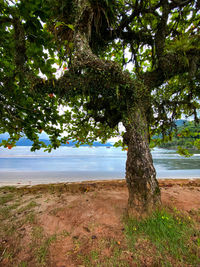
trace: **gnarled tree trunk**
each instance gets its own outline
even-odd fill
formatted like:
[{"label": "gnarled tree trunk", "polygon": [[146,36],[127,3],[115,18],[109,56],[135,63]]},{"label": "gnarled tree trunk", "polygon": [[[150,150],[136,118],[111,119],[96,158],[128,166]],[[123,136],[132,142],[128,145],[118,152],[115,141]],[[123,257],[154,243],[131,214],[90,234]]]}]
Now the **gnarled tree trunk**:
[{"label": "gnarled tree trunk", "polygon": [[[152,209],[155,205],[160,203],[160,192],[150,151],[148,141],[148,125],[145,116],[145,112],[138,104],[137,108],[128,108],[128,118],[125,123],[126,131],[124,138],[125,143],[128,145],[128,155],[126,167],[126,177],[129,193],[129,199],[128,206],[129,212],[137,213],[141,215]],[[103,60],[93,53],[89,44],[91,29],[91,25],[94,14],[92,9],[88,0],[81,1],[77,0],[80,14],[79,19],[75,25],[74,40],[74,55],[73,66],[75,69],[88,68],[98,71],[107,72],[110,74],[110,79],[117,84],[126,84],[129,90],[136,90],[136,86],[128,73],[123,71],[119,65],[115,62]],[[144,87],[139,94],[146,94],[146,88]],[[131,106],[135,104],[136,100],[130,104],[131,99],[127,99],[127,101]]]},{"label": "gnarled tree trunk", "polygon": [[147,124],[144,112],[141,107],[136,110],[131,110],[129,114],[130,114],[129,121],[125,124],[126,130],[124,137],[124,141],[128,146],[128,152],[126,166],[126,180],[129,192],[128,209],[129,214],[137,215],[141,215],[149,212],[155,207],[160,204],[160,192],[158,183],[156,179],[156,172],[154,167],[152,158],[149,147],[148,136],[148,124]]}]

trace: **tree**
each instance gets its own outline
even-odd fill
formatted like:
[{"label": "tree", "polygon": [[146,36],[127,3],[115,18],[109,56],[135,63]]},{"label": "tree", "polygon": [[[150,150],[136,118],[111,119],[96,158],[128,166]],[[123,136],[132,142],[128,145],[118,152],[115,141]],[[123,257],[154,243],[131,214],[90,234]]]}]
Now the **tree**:
[{"label": "tree", "polygon": [[[13,144],[23,133],[34,142],[32,150],[46,146],[38,140],[38,133],[43,130],[50,135],[51,145],[47,150],[57,147],[68,140],[78,140],[78,144],[86,143],[90,144],[99,137],[104,142],[110,137],[118,135],[118,123],[122,122],[126,130],[123,134],[123,146],[127,146],[126,180],[129,191],[128,211],[140,213],[150,210],[156,205],[160,203],[160,192],[149,147],[150,141],[157,145],[153,135],[162,133],[164,142],[174,124],[174,120],[180,118],[183,113],[189,116],[193,115],[197,124],[200,94],[199,85],[200,71],[200,37],[199,33],[200,7],[199,1],[179,0],[68,0],[20,0],[16,2],[5,0],[0,4],[1,59],[0,76],[1,81],[0,102],[0,111],[1,117],[0,132],[10,132],[10,139],[2,145]],[[55,77],[54,63],[58,63],[63,70],[59,78]],[[62,115],[58,111],[58,106],[69,106]],[[128,71],[125,66],[132,63],[132,70]],[[65,137],[61,137],[61,133],[66,131]],[[41,78],[40,72],[44,74],[46,78]]]},{"label": "tree", "polygon": [[174,129],[174,133],[171,141],[164,143],[161,144],[160,147],[167,148],[178,148],[179,155],[180,154],[181,154],[187,157],[189,157],[193,154],[189,153],[188,149],[192,150],[195,149],[195,150],[200,148],[200,131],[199,127],[194,124],[194,122],[186,121],[179,121],[182,123]]}]

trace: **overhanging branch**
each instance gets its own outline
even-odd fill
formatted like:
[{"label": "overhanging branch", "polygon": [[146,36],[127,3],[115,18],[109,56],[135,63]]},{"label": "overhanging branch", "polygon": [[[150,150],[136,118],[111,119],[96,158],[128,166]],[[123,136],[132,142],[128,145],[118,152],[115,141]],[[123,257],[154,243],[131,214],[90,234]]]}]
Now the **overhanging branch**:
[{"label": "overhanging branch", "polygon": [[[184,57],[180,54],[176,53],[169,53],[161,57],[159,62],[159,66],[153,71],[144,73],[142,79],[144,80],[144,84],[149,88],[153,89],[162,85],[164,81],[168,80],[176,75],[186,73],[190,73],[190,71],[191,67],[196,70],[200,67],[200,49],[196,48],[198,49],[193,49],[186,51]],[[188,64],[186,64],[185,57],[187,60]],[[193,65],[193,64],[196,64],[195,69]],[[195,57],[195,61],[194,63],[194,59]],[[194,72],[193,75],[195,75]]]}]

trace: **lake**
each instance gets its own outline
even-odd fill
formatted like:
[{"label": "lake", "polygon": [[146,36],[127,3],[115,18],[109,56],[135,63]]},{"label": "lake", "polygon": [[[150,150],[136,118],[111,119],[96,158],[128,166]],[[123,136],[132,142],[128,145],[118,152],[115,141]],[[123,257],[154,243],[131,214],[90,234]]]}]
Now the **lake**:
[{"label": "lake", "polygon": [[[70,147],[62,147],[49,153],[41,151],[31,152],[29,147],[16,146],[11,150],[0,148],[0,183],[27,183],[31,184],[40,183],[78,181],[104,179],[120,179],[125,177],[125,165],[127,153],[119,148],[109,147],[111,148],[101,147],[82,147],[78,148]],[[200,178],[200,154],[195,154],[189,158],[185,158],[175,153],[175,150],[171,150],[155,148],[152,152],[153,159],[158,178]]]}]

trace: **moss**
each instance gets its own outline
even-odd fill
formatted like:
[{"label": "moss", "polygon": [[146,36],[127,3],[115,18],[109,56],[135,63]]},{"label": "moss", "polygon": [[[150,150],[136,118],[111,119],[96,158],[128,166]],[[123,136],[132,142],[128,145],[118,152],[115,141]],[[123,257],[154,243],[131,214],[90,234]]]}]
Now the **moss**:
[{"label": "moss", "polygon": [[157,197],[158,194],[159,196],[161,192],[159,187],[158,185],[155,189],[154,193]]}]

